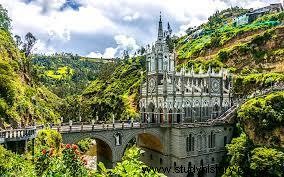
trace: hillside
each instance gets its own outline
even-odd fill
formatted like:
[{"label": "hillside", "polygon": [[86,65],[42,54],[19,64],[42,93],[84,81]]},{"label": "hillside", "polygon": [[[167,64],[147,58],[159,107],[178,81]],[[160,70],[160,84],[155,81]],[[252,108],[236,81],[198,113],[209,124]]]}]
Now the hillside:
[{"label": "hillside", "polygon": [[95,80],[101,67],[106,63],[112,61],[82,57],[68,53],[62,53],[60,54],[55,54],[47,56],[48,55],[34,55],[32,60],[33,62],[33,76],[36,81],[40,84],[44,85],[57,95],[62,98],[73,95],[80,94],[83,89],[87,87],[87,86],[91,81]]},{"label": "hillside", "polygon": [[[273,72],[284,72],[283,63],[283,55],[284,57],[283,49],[284,45],[283,41],[284,30],[282,25],[284,20],[284,12],[275,13],[271,14],[267,14],[257,19],[253,22],[245,25],[237,26],[232,22],[232,17],[224,18],[224,12],[216,14],[210,18],[208,23],[202,25],[198,28],[202,30],[197,37],[191,34],[184,36],[177,40],[177,44],[178,60],[179,64],[189,65],[192,60],[206,61],[213,60],[221,61],[226,66],[235,68],[238,73],[251,68],[255,71],[262,72],[268,71]],[[227,23],[221,23],[212,27],[208,24],[216,24],[220,18]],[[241,14],[244,10],[237,9]]]},{"label": "hillside", "polygon": [[137,118],[138,114],[139,90],[141,82],[141,72],[145,70],[145,57],[137,57],[132,59],[124,60],[116,64],[109,65],[102,69],[99,77],[87,87],[84,91],[82,95],[83,105],[86,106],[88,111],[86,113],[88,117],[92,118],[98,115],[100,120],[111,120],[112,115],[114,114],[116,119],[126,119],[129,117]]},{"label": "hillside", "polygon": [[61,100],[54,94],[44,87],[31,84],[28,84],[26,80],[28,74],[24,70],[26,58],[23,53],[19,51],[12,38],[10,33],[8,31],[0,29],[0,115],[1,119],[0,123],[0,127],[4,127],[10,125],[15,126],[32,124],[35,120],[42,123],[49,122],[54,122],[58,121],[60,116],[58,108],[59,109],[61,104]]}]

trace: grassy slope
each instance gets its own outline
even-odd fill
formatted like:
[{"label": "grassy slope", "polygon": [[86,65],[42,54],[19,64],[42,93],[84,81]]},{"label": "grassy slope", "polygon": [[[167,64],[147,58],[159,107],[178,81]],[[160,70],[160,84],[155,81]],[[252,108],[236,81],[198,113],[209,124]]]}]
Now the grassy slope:
[{"label": "grassy slope", "polygon": [[0,30],[0,117],[2,118],[0,126],[5,126],[9,124],[16,126],[21,123],[24,124],[31,124],[35,119],[39,122],[44,122],[49,121],[53,122],[57,120],[60,116],[57,109],[60,104],[60,99],[55,95],[43,87],[30,86],[26,84],[24,74],[22,71],[23,63],[25,59],[23,55],[19,51],[15,45],[10,33]]},{"label": "grassy slope", "polygon": [[272,93],[268,95],[256,98],[251,99],[241,106],[238,112],[238,116],[243,126],[244,130],[255,145],[269,146],[269,147],[273,146],[280,147],[284,148],[284,126],[283,128],[284,122],[284,110],[283,112],[284,104],[284,92],[275,92],[277,93]]},{"label": "grassy slope", "polygon": [[97,77],[97,74],[101,66],[108,61],[98,59],[88,58],[84,58],[77,55],[73,55],[68,53],[62,53],[60,54],[56,54],[48,56],[44,55],[37,55],[33,56],[33,66],[34,76],[39,83],[48,87],[51,91],[57,95],[62,98],[73,95],[80,94],[85,87],[93,80]]},{"label": "grassy slope", "polygon": [[[141,81],[141,73],[145,68],[145,61],[144,57],[138,57],[136,58],[122,61],[115,67],[113,72],[108,75],[107,74],[95,80],[83,93],[83,104],[91,107],[91,111],[89,116],[93,116],[97,114],[101,120],[107,119],[111,119],[111,115],[115,114],[116,119],[127,119],[128,116],[137,118],[138,113],[139,89]],[[107,68],[111,70],[114,68]]]},{"label": "grassy slope", "polygon": [[[283,41],[284,37],[283,38],[284,31],[283,26],[278,26],[284,19],[284,12],[281,13],[269,14],[258,19],[251,24],[240,26],[234,26],[232,23],[232,16],[224,19],[225,23],[219,23],[222,25],[215,25],[214,28],[210,28],[210,21],[200,27],[210,31],[194,39],[192,39],[186,42],[184,41],[189,36],[184,36],[177,41],[179,63],[187,64],[190,60],[218,60],[223,62],[228,67],[235,67],[239,72],[245,68],[253,68],[260,71],[269,71],[282,72],[284,71],[283,64],[283,58],[284,54],[283,49],[284,45]],[[221,13],[216,16],[224,16]]]}]

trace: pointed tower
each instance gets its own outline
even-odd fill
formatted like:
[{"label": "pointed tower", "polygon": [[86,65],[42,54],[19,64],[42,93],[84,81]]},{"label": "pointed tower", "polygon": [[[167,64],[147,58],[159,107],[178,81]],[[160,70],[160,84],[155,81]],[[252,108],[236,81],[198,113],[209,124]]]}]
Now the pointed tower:
[{"label": "pointed tower", "polygon": [[158,41],[161,41],[163,39],[164,35],[163,31],[163,27],[161,13],[160,11],[160,16],[158,30]]}]

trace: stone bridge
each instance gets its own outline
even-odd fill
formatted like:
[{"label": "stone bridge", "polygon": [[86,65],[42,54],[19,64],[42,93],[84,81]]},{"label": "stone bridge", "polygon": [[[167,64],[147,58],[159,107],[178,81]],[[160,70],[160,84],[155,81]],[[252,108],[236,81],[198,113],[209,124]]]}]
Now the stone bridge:
[{"label": "stone bridge", "polygon": [[[50,128],[56,130],[62,134],[63,139],[63,143],[68,143],[72,144],[77,143],[81,140],[87,138],[91,138],[96,140],[97,152],[97,161],[101,161],[108,167],[113,167],[117,162],[121,161],[123,155],[128,146],[135,143],[145,151],[145,155],[142,155],[142,161],[151,166],[165,166],[169,167],[174,166],[184,165],[188,167],[193,164],[198,167],[208,165],[213,166],[219,163],[225,154],[225,145],[230,142],[233,132],[232,120],[235,116],[236,111],[243,102],[248,99],[261,96],[276,91],[283,90],[283,86],[277,88],[267,89],[253,93],[250,97],[246,97],[236,101],[232,107],[215,119],[210,119],[205,122],[201,122],[187,123],[181,122],[177,124],[173,123],[142,123],[138,122],[105,124],[85,123],[73,123],[50,126]],[[0,144],[15,143],[21,141],[25,142],[36,137],[36,132],[44,127],[38,126],[36,127],[29,127],[24,129],[10,130],[6,130],[0,131]],[[177,176],[174,172],[168,176]],[[180,174],[179,176],[184,176],[187,174]]]},{"label": "stone bridge", "polygon": [[165,134],[166,130],[162,125],[134,123],[130,124],[118,123],[113,124],[84,125],[60,126],[54,127],[52,128],[59,131],[62,135],[63,143],[68,143],[73,144],[77,143],[81,140],[87,138],[91,138],[96,140],[97,152],[97,157],[98,161],[102,161],[109,167],[113,166],[116,162],[121,161],[124,152],[128,146],[136,142],[138,146],[153,150],[162,153],[167,150],[165,144],[167,142]]}]

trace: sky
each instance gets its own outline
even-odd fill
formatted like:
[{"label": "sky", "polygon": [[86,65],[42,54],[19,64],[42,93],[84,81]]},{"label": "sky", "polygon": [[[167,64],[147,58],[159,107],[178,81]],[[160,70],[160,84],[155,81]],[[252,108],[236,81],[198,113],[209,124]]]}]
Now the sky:
[{"label": "sky", "polygon": [[264,6],[273,3],[277,3],[281,0],[0,0],[0,4],[7,9],[9,15],[12,20],[12,33],[23,37],[27,32],[31,32],[37,39],[37,42],[33,52],[40,53],[51,54],[57,52],[65,52],[77,54],[84,56],[99,58],[111,58],[121,56],[123,50],[127,50],[133,53],[137,49],[148,44],[152,44],[156,40],[159,15],[161,11],[165,28],[168,21],[175,35],[183,35],[185,30],[189,27],[197,26],[207,21],[208,17],[213,14],[216,10],[221,10],[233,6],[237,6],[247,8],[255,8]]}]

